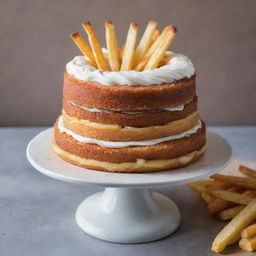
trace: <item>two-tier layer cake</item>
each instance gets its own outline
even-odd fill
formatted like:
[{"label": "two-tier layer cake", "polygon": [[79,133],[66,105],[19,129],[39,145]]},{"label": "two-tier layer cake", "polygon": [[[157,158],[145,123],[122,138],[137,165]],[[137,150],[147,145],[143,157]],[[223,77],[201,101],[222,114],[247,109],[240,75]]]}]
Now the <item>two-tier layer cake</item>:
[{"label": "two-tier layer cake", "polygon": [[91,48],[86,43],[77,32],[72,34],[72,38],[84,55],[76,57],[67,64],[64,76],[63,108],[62,114],[55,123],[55,132],[53,142],[53,149],[61,158],[73,164],[92,169],[113,172],[149,172],[165,170],[189,165],[202,157],[206,149],[205,126],[199,117],[195,87],[195,69],[189,58],[184,55],[166,51],[168,48],[176,33],[175,27],[170,25],[164,28],[161,34],[155,21],[150,21],[137,47],[136,45],[138,28],[136,24],[131,23],[124,48],[118,49],[114,27],[111,22],[106,22],[106,38],[107,50],[102,50],[90,22],[82,24],[88,36]]}]

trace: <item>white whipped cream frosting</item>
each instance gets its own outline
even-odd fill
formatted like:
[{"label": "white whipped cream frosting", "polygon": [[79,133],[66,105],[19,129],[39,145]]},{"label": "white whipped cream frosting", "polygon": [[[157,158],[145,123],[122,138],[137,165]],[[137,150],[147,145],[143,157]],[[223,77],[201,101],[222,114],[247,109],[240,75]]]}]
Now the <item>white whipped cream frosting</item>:
[{"label": "white whipped cream frosting", "polygon": [[158,144],[162,142],[167,141],[178,139],[189,136],[195,133],[201,128],[202,124],[200,120],[199,120],[198,124],[189,130],[186,131],[179,134],[169,136],[155,139],[139,141],[117,141],[119,142],[100,140],[83,136],[77,134],[65,128],[63,121],[63,116],[60,116],[58,123],[58,127],[60,131],[60,132],[64,132],[71,136],[76,140],[82,143],[89,143],[96,144],[103,147],[112,148],[120,148],[132,146],[150,146]]},{"label": "white whipped cream frosting", "polygon": [[[89,60],[84,56],[77,56],[71,61],[66,65],[66,69],[69,74],[80,80],[87,81],[91,81],[98,82],[102,84],[107,86],[120,85],[125,85],[129,86],[136,85],[142,85],[144,86],[156,84],[169,83],[185,78],[189,78],[195,73],[195,69],[193,63],[187,56],[180,54],[173,53],[174,55],[168,62],[167,64],[159,68],[140,72],[132,70],[130,71],[120,71],[116,72],[112,71],[107,71],[103,72],[95,68],[91,65]],[[166,53],[172,53],[171,51]]]}]

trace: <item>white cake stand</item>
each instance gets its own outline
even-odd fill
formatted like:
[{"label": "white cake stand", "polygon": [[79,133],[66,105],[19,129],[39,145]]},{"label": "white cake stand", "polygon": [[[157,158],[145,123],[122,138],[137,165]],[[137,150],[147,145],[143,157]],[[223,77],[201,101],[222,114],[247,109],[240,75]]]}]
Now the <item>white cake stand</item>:
[{"label": "white cake stand", "polygon": [[225,167],[229,162],[231,155],[231,149],[228,143],[219,135],[211,131],[207,131],[208,146],[208,150],[204,157],[193,165],[180,169],[161,172],[141,174],[110,173],[82,168],[68,163],[64,161],[55,155],[51,147],[51,139],[53,135],[53,129],[51,128],[42,132],[32,139],[27,148],[27,157],[32,166],[40,172],[46,175],[60,180],[74,183],[87,184],[89,183],[106,187],[104,191],[91,195],[82,202],[78,208],[76,214],[76,220],[81,229],[90,235],[97,238],[111,242],[124,243],[139,243],[153,241],[164,237],[174,232],[180,224],[180,213],[174,202],[165,196],[159,193],[152,192],[149,188],[160,186],[173,186],[205,178],[217,172]]}]

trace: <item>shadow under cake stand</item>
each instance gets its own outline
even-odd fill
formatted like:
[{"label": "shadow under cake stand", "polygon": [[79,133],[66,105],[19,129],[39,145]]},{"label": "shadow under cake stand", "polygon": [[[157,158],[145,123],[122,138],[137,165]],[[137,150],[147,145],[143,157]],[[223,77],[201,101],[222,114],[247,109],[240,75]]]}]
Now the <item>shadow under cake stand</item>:
[{"label": "shadow under cake stand", "polygon": [[111,242],[122,243],[139,243],[153,241],[167,236],[175,231],[180,223],[180,213],[175,203],[167,197],[159,193],[154,192],[149,188],[165,186],[171,186],[183,184],[208,177],[222,169],[227,165],[231,157],[231,149],[228,143],[219,135],[211,131],[207,131],[208,150],[201,160],[187,167],[174,170],[151,173],[145,173],[141,174],[137,173],[132,174],[124,173],[111,173],[87,169],[76,166],[64,161],[55,154],[51,147],[51,141],[53,134],[53,127],[42,132],[32,139],[28,145],[27,150],[27,158],[34,168],[40,172],[50,177],[64,181],[80,184],[93,184],[106,187],[104,191],[92,195],[85,199],[79,206],[76,213],[76,220],[81,229],[85,232],[94,237]]}]

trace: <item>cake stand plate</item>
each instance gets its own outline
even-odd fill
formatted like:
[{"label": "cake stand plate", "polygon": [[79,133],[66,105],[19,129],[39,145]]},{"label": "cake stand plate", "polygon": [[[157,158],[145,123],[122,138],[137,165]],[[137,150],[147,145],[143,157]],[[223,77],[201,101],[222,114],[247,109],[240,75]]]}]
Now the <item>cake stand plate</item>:
[{"label": "cake stand plate", "polygon": [[76,214],[76,219],[78,224],[82,230],[94,237],[111,242],[122,243],[139,243],[153,241],[164,237],[174,232],[180,224],[180,213],[174,202],[162,194],[153,192],[149,188],[164,186],[172,186],[186,183],[205,178],[217,172],[222,169],[228,164],[231,157],[231,149],[228,143],[219,135],[211,131],[207,131],[208,150],[201,160],[187,167],[174,170],[160,172],[139,174],[115,173],[103,172],[79,167],[68,163],[58,157],[53,151],[51,147],[51,139],[53,135],[53,127],[42,132],[32,139],[28,145],[27,150],[27,158],[34,168],[45,175],[64,181],[81,184],[93,184],[106,187],[104,191],[91,195],[82,202],[78,208]]}]

